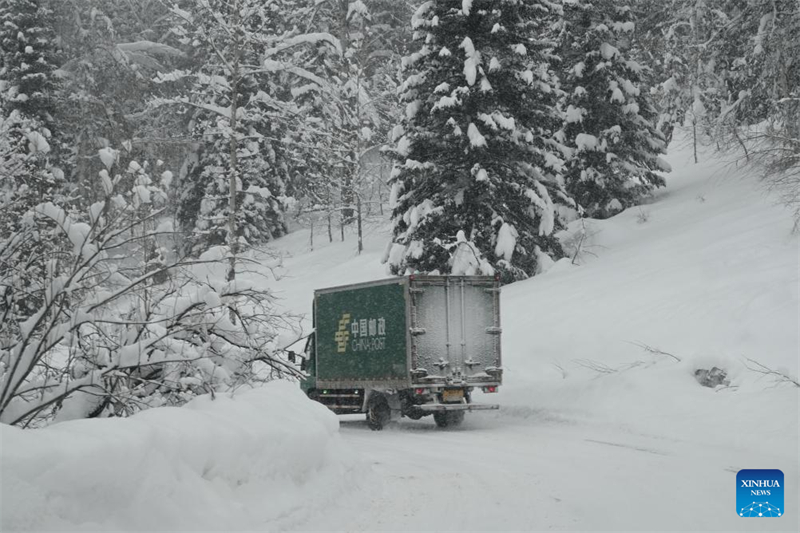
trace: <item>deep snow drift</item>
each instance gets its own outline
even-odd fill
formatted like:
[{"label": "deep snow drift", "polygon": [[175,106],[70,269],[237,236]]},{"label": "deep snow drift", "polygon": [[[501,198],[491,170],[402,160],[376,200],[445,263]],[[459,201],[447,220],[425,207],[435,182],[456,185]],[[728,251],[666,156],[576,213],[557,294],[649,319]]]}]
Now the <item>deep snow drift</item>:
[{"label": "deep snow drift", "polygon": [[[797,379],[800,348],[800,255],[789,212],[774,203],[753,178],[713,160],[694,166],[687,150],[674,149],[669,158],[674,170],[651,203],[604,221],[588,221],[589,238],[578,261],[562,260],[541,276],[502,289],[505,384],[498,395],[476,395],[476,400],[501,403],[500,413],[470,413],[461,429],[441,431],[428,419],[401,422],[380,433],[368,431],[362,417],[343,417],[339,432],[334,416],[302,397],[294,384],[277,384],[230,398],[200,399],[183,409],[154,410],[126,420],[66,422],[38,432],[2,427],[2,529],[237,530],[771,530],[798,531],[798,437],[800,388],[748,369],[748,358]],[[305,229],[274,242],[273,250],[285,255],[282,279],[271,283],[289,312],[310,313],[313,289],[387,277],[380,260],[389,235],[385,220],[367,225],[366,252],[357,256],[355,236],[330,244],[317,234],[313,252]],[[735,514],[735,472],[745,468],[779,468],[785,473],[786,515],[772,519],[742,519]],[[727,370],[731,386],[709,389],[696,383],[694,369],[714,366]],[[573,223],[564,237],[567,241],[580,225]],[[648,352],[643,345],[666,353]]]},{"label": "deep snow drift", "polygon": [[293,517],[311,501],[323,503],[352,482],[358,471],[353,453],[338,434],[338,422],[325,408],[306,399],[293,383],[274,382],[261,389],[241,391],[234,396],[201,397],[180,408],[156,408],[125,419],[84,420],[61,423],[42,430],[23,430],[2,425],[2,506],[0,510],[2,531],[128,530],[137,531],[270,529],[293,523]]}]

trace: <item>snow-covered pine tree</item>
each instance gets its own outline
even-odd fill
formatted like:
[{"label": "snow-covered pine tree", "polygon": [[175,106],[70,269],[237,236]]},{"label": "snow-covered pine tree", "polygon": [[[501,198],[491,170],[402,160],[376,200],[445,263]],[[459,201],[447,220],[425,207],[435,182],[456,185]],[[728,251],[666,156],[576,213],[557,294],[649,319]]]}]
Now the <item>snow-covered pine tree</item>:
[{"label": "snow-covered pine tree", "polygon": [[[218,137],[220,123],[212,116],[198,117],[195,123],[195,136],[209,138],[198,154],[198,159],[182,185],[177,215],[183,229],[188,235],[186,251],[195,257],[212,246],[229,244],[230,184],[230,152],[228,148],[229,139]],[[286,174],[278,155],[269,142],[263,140],[248,143],[249,148],[242,149],[240,154],[245,153],[250,157],[240,162],[237,187],[236,230],[240,246],[252,246],[262,244],[283,235],[286,231],[281,198],[283,194]]]},{"label": "snow-covered pine tree", "polygon": [[182,193],[178,214],[184,228],[190,236],[189,248],[195,255],[214,245],[228,244],[232,247],[261,244],[286,232],[281,198],[284,194],[289,162],[282,139],[289,116],[297,120],[296,109],[287,103],[291,98],[289,77],[303,70],[282,62],[285,51],[305,42],[298,29],[287,24],[287,15],[298,7],[299,1],[285,0],[265,3],[259,0],[209,0],[205,2],[185,2],[171,9],[179,44],[191,58],[189,67],[160,77],[169,97],[155,99],[154,107],[167,107],[191,115],[190,135],[199,141],[198,161],[185,181],[180,185]]},{"label": "snow-covered pine tree", "polygon": [[685,13],[686,0],[639,0],[631,5],[636,22],[631,50],[629,58],[648,66],[655,95],[654,99],[659,115],[657,126],[664,136],[668,145],[671,140],[675,127],[682,126],[686,117],[686,112],[691,106],[691,68],[683,49],[678,50],[677,45],[683,47],[690,29]]},{"label": "snow-covered pine tree", "polygon": [[54,47],[53,14],[40,0],[1,0],[0,5],[0,42],[2,53],[2,78],[5,83],[4,98],[4,109],[7,113],[13,110],[18,110],[27,117],[39,119],[44,127],[53,129],[54,94],[57,89],[57,81],[54,75],[56,51]]},{"label": "snow-covered pine tree", "polygon": [[563,87],[567,94],[564,104],[565,117],[564,140],[572,151],[565,174],[567,191],[589,216],[605,218],[635,204],[655,187],[662,186],[665,180],[656,171],[667,171],[670,167],[658,156],[666,151],[664,138],[655,126],[656,114],[644,79],[645,67],[627,57],[631,38],[635,27],[629,7],[618,2],[593,2],[579,0],[565,5],[562,35]]},{"label": "snow-covered pine tree", "polygon": [[120,2],[116,0],[98,0],[71,2],[45,0],[54,12],[56,39],[60,50],[59,81],[63,84],[57,108],[58,136],[69,149],[70,164],[63,166],[74,202],[73,208],[81,210],[104,198],[105,192],[98,180],[92,179],[103,167],[96,156],[98,149],[112,147],[119,150],[119,164],[124,165],[133,160],[163,160],[171,168],[179,169],[188,142],[175,130],[167,130],[164,114],[148,115],[144,113],[148,98],[154,89],[153,79],[157,72],[171,71],[182,58],[181,52],[165,43],[172,25],[167,14],[171,2],[150,1],[142,2]]},{"label": "snow-covered pine tree", "polygon": [[30,195],[34,203],[51,198],[61,184],[63,173],[52,166],[52,155],[57,146],[53,139],[55,128],[55,102],[59,84],[55,75],[57,51],[54,47],[52,12],[37,0],[1,0],[0,5],[0,101],[2,128],[6,148],[0,155],[0,170],[3,176],[3,190],[14,189],[16,198],[20,199],[22,195]]},{"label": "snow-covered pine tree", "polygon": [[466,245],[480,253],[491,268],[479,269],[498,272],[506,282],[534,275],[551,258],[559,258],[564,253],[553,232],[559,225],[554,203],[567,202],[556,176],[562,165],[560,146],[551,138],[561,125],[555,105],[559,89],[551,68],[552,42],[543,38],[558,8],[554,3],[536,0],[438,0],[424,3],[411,19],[419,49],[402,60],[407,78],[401,90],[406,116],[393,132],[395,165],[392,173],[393,237],[385,257],[394,273],[451,271],[456,250]]},{"label": "snow-covered pine tree", "polygon": [[0,246],[13,246],[26,261],[16,263],[0,263],[0,311],[11,310],[24,317],[35,308],[37,301],[35,297],[11,298],[11,295],[34,294],[42,279],[47,255],[53,252],[55,245],[47,235],[36,235],[31,239],[15,240],[21,229],[23,216],[38,203],[46,201],[58,201],[64,187],[64,174],[54,161],[59,144],[54,135],[56,128],[54,116],[55,100],[59,85],[54,73],[57,52],[54,46],[52,13],[38,0],[1,0],[0,5]]}]

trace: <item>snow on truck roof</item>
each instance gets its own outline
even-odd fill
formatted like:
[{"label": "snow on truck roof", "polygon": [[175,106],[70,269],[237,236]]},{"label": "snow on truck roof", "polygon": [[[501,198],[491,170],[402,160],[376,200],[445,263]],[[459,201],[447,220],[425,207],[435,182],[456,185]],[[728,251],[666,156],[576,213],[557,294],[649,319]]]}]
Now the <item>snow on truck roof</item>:
[{"label": "snow on truck roof", "polygon": [[330,287],[318,289],[314,291],[315,295],[354,289],[365,288],[377,286],[396,284],[407,284],[409,281],[430,282],[434,283],[449,280],[462,280],[472,283],[492,283],[499,282],[498,276],[461,276],[439,275],[413,274],[411,275],[394,277],[371,281]]}]

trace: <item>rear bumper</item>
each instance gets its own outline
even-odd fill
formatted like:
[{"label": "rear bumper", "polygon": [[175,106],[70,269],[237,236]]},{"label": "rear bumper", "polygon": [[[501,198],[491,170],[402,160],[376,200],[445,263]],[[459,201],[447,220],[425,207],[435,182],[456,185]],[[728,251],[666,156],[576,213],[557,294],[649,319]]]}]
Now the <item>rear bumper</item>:
[{"label": "rear bumper", "polygon": [[454,381],[439,377],[432,377],[430,378],[417,378],[411,383],[410,388],[425,388],[435,390],[440,390],[444,388],[479,388],[491,386],[500,387],[503,381],[495,378],[483,380],[471,379],[459,381]]},{"label": "rear bumper", "polygon": [[427,412],[452,411],[466,411],[489,410],[497,410],[501,407],[497,404],[462,404],[456,403],[450,404],[435,403],[431,404],[414,405],[414,408]]}]

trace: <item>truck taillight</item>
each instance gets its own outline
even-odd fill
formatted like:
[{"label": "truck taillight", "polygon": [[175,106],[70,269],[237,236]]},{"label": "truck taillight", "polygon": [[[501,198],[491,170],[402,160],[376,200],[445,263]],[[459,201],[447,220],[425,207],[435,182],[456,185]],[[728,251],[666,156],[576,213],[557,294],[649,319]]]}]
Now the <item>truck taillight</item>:
[{"label": "truck taillight", "polygon": [[493,393],[497,392],[497,387],[495,386],[487,386],[482,388],[483,392],[488,393]]},{"label": "truck taillight", "polygon": [[420,395],[424,395],[426,392],[426,390],[422,388],[416,388],[415,390],[415,394]]}]

